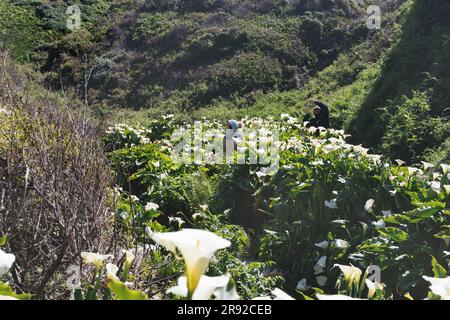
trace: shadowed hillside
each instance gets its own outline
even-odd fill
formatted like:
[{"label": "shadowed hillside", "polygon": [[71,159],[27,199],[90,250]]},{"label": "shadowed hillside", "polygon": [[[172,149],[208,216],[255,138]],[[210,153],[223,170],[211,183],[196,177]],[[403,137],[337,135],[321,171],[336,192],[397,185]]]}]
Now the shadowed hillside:
[{"label": "shadowed hillside", "polygon": [[398,42],[387,55],[382,66],[380,74],[353,121],[348,128],[355,141],[364,143],[369,146],[376,146],[394,157],[402,157],[409,160],[421,155],[429,148],[437,148],[450,134],[448,123],[450,111],[450,2],[444,0],[432,1],[419,0],[413,3],[403,24],[403,31]]}]

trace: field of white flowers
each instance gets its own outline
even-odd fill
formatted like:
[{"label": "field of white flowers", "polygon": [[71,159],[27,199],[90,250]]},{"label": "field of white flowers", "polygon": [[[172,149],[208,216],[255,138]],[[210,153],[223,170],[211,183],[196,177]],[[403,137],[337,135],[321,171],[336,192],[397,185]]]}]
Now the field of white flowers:
[{"label": "field of white flowers", "polygon": [[[343,131],[307,128],[296,118],[283,114],[281,119],[244,118],[244,136],[258,137],[255,141],[245,141],[238,151],[248,159],[262,155],[261,145],[276,146],[276,163],[212,163],[213,148],[207,148],[216,136],[223,137],[224,123],[204,120],[200,126],[174,123],[170,116],[154,122],[147,127],[118,125],[108,130],[103,143],[114,174],[116,186],[111,192],[114,202],[109,223],[114,227],[117,244],[111,252],[83,252],[76,270],[79,274],[67,286],[73,300],[109,300],[184,299],[203,300],[272,299],[341,300],[360,299],[381,300],[404,299],[419,300],[424,299],[445,300],[450,298],[450,279],[448,275],[450,258],[450,165],[425,163],[409,166],[399,159],[393,162],[362,147],[348,144]],[[15,260],[14,255],[0,251],[0,299],[29,299],[31,295],[14,293],[8,284],[9,271]],[[182,152],[189,155],[188,161],[175,161],[173,151],[183,138],[182,132],[200,141],[200,145],[183,145]],[[0,247],[9,240],[5,237],[0,240]]]}]

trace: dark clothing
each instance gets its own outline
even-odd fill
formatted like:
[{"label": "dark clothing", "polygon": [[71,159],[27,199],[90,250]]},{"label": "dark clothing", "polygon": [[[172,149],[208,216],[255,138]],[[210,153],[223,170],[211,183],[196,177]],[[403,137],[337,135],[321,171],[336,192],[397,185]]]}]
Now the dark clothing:
[{"label": "dark clothing", "polygon": [[307,127],[314,127],[318,128],[319,127],[323,127],[328,129],[330,127],[329,114],[329,108],[324,103],[320,102],[316,102],[316,104],[321,110],[319,114],[313,119],[309,121],[309,123]]}]

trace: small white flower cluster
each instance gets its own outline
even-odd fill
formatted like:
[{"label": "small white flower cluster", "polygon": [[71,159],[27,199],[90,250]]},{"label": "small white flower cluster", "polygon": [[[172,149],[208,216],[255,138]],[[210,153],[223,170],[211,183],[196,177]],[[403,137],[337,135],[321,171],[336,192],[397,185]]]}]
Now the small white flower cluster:
[{"label": "small white flower cluster", "polygon": [[[117,124],[114,126],[107,129],[106,134],[111,135],[118,135],[126,141],[131,138],[139,144],[147,144],[151,142],[147,136],[152,133],[152,130],[139,125],[132,126],[124,124]],[[137,143],[131,143],[130,146],[134,146]]]}]

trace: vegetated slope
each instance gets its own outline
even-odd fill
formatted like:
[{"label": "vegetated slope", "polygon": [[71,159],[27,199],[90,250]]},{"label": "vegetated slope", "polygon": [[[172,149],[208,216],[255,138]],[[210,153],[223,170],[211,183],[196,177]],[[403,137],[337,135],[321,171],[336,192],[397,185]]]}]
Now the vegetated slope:
[{"label": "vegetated slope", "polygon": [[[14,1],[15,4],[34,9],[41,22],[41,29],[53,31],[53,40],[39,46],[40,60],[41,70],[47,73],[47,85],[52,88],[69,90],[73,87],[80,96],[87,95],[91,104],[102,104],[139,108],[170,108],[174,111],[189,110],[216,103],[218,99],[231,99],[241,106],[246,106],[255,92],[293,89],[304,83],[309,77],[333,62],[337,56],[355,44],[365,40],[368,33],[365,23],[366,9],[369,3],[376,3],[381,1],[281,1],[271,0],[213,1],[197,0],[193,1],[152,1],[141,4],[131,1],[82,1],[71,3],[80,5],[83,21],[81,30],[70,32],[65,28],[65,9],[68,3],[64,1],[44,4],[34,1]],[[388,1],[387,10],[394,10],[400,1]]]},{"label": "vegetated slope", "polygon": [[348,128],[356,140],[362,142],[367,145],[379,147],[393,156],[402,156],[408,159],[416,159],[430,149],[439,147],[450,134],[450,128],[448,124],[450,112],[450,2],[442,0],[430,2],[422,0],[417,0],[411,6],[404,22],[402,33],[399,40],[384,59],[379,76],[364,101],[354,120]]},{"label": "vegetated slope", "polygon": [[328,67],[317,74],[300,89],[286,92],[272,93],[258,97],[250,109],[250,114],[256,114],[262,110],[264,114],[298,111],[309,98],[318,97],[329,103],[332,108],[332,125],[337,128],[343,128],[352,135],[352,142],[361,143],[393,158],[399,158],[413,163],[425,158],[434,161],[449,159],[448,137],[450,136],[449,118],[450,114],[449,77],[450,63],[448,47],[450,4],[443,1],[437,1],[430,5],[427,1],[417,0],[406,3],[398,12],[383,16],[383,24],[382,29],[372,34],[368,40],[353,47],[342,54]]},{"label": "vegetated slope", "polygon": [[[303,112],[302,107],[310,97],[320,97],[332,106],[332,123],[335,128],[343,128],[352,134],[352,142],[361,143],[391,157],[414,162],[424,158],[431,160],[448,159],[449,130],[448,121],[449,92],[448,67],[449,4],[442,0],[430,3],[420,0],[402,1],[398,0],[382,1],[199,1],[154,1],[139,5],[130,1],[80,1],[83,22],[81,31],[69,32],[65,27],[65,1],[44,4],[34,1],[13,1],[16,8],[36,12],[35,29],[42,35],[38,41],[26,31],[11,40],[13,52],[23,59],[27,57],[46,74],[46,86],[77,95],[90,105],[108,114],[129,116],[129,108],[145,110],[138,114],[140,119],[173,111],[180,118],[223,118],[250,115],[272,115],[287,112]],[[382,8],[382,29],[369,31],[364,23],[368,4],[379,4]],[[36,50],[30,52],[25,49],[34,45]]]}]

